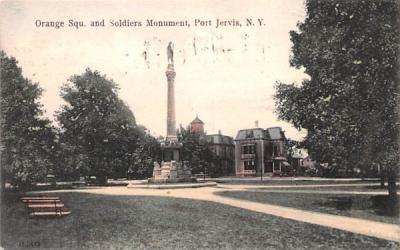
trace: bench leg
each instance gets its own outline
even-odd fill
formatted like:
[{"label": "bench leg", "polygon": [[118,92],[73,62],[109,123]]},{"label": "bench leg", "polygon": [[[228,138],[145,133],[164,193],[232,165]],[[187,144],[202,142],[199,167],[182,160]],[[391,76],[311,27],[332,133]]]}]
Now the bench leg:
[{"label": "bench leg", "polygon": [[[55,206],[55,210],[56,216],[58,213],[59,208],[57,208],[57,203],[55,200],[54,204]],[[61,210],[59,215],[60,217],[61,215]]]}]

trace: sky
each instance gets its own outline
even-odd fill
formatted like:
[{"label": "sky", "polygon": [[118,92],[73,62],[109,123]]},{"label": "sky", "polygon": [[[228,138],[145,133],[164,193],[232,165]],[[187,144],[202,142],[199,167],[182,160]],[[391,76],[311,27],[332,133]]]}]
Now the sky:
[{"label": "sky", "polygon": [[[236,136],[238,129],[255,128],[255,120],[263,128],[281,126],[286,132],[286,136],[293,139],[301,139],[306,131],[298,131],[289,124],[277,119],[273,98],[275,82],[298,83],[307,78],[302,69],[291,68],[289,62],[291,45],[289,31],[296,30],[296,23],[305,19],[304,0],[282,0],[244,1],[240,0],[218,1],[207,0],[199,1],[168,1],[156,0],[136,1],[80,1],[76,0],[64,1],[2,1],[0,3],[0,48],[18,60],[24,76],[40,84],[44,90],[41,100],[48,117],[53,120],[55,111],[64,103],[59,94],[61,87],[71,75],[82,74],[88,67],[105,75],[119,85],[119,97],[126,102],[133,112],[138,123],[146,126],[154,136],[166,135],[167,83],[165,72],[168,64],[166,49],[171,40],[174,45],[175,89],[177,125],[187,126],[197,115],[204,121],[207,134],[217,133],[220,129],[224,135]],[[191,27],[146,27],[146,19],[161,21],[176,21],[187,20]],[[110,20],[121,20],[142,21],[142,27],[111,27]],[[63,21],[67,27],[60,28],[35,26],[38,22]],[[217,20],[238,20],[243,26],[215,27]],[[253,20],[263,19],[263,25],[245,26],[247,17]],[[86,27],[68,27],[69,20],[85,22]],[[107,27],[90,27],[90,22],[104,20]],[[206,22],[212,20],[212,26],[194,26],[196,19]]]}]

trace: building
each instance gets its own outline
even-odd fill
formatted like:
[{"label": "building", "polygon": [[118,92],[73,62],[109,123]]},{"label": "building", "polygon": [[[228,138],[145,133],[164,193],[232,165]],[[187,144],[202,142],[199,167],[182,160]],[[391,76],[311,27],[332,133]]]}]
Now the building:
[{"label": "building", "polygon": [[283,130],[279,127],[271,127],[273,128],[261,129],[263,128],[244,129],[239,131],[235,139],[235,171],[237,176],[257,175],[261,175],[261,173],[269,175],[282,175],[288,173],[290,170],[290,165],[287,161],[287,149],[286,138]]},{"label": "building", "polygon": [[215,154],[217,161],[220,176],[221,175],[235,175],[235,146],[233,138],[229,136],[222,135],[220,130],[218,134],[214,134],[206,135],[204,128],[204,122],[197,116],[190,124],[190,132],[193,134],[199,134],[202,138],[206,139],[209,144],[210,150]]},{"label": "building", "polygon": [[224,176],[231,175],[235,175],[235,146],[233,138],[229,136],[223,135],[220,132],[217,134],[206,135],[205,137],[208,142],[210,146],[211,151],[213,151],[216,156],[217,160],[217,164],[219,165],[220,174]]},{"label": "building", "polygon": [[292,168],[295,172],[296,175],[301,175],[304,173],[303,160],[305,158],[302,153],[301,150],[294,150],[294,151],[291,156],[290,163],[292,167]]},{"label": "building", "polygon": [[317,162],[310,157],[311,156],[307,156],[303,159],[303,163],[302,167],[304,167],[304,169],[316,168],[317,166]]},{"label": "building", "polygon": [[202,120],[201,121],[197,115],[196,114],[196,118],[190,123],[190,129],[191,133],[202,135],[204,135],[205,134],[204,129],[204,122]]}]

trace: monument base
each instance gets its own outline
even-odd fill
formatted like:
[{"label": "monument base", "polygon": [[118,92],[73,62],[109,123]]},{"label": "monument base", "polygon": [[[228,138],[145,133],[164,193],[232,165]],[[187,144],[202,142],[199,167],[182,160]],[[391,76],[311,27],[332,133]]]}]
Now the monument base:
[{"label": "monument base", "polygon": [[141,181],[135,180],[137,181],[132,181],[128,184],[127,188],[148,189],[173,189],[194,188],[209,187],[213,187],[217,186],[217,183],[208,181],[209,182],[195,182],[187,183],[189,182],[182,183],[184,182],[174,183],[150,183],[146,181]]},{"label": "monument base", "polygon": [[162,161],[161,166],[156,162],[154,162],[153,177],[149,179],[149,183],[167,183],[190,182],[195,182],[197,178],[191,177],[191,170],[188,166],[186,162],[178,162],[174,161],[166,162]]}]

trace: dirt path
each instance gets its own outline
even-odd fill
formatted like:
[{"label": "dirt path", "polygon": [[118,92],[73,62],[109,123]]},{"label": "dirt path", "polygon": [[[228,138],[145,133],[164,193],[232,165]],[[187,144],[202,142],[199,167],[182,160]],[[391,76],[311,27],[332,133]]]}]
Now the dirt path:
[{"label": "dirt path", "polygon": [[[247,186],[225,185],[222,187],[211,187],[163,190],[153,189],[146,189],[119,187],[111,187],[88,189],[80,189],[74,190],[71,192],[82,192],[106,195],[123,195],[146,196],[162,196],[178,198],[184,198],[209,201],[262,213],[268,214],[284,218],[338,229],[351,232],[379,238],[400,242],[400,226],[396,225],[342,216],[313,212],[286,207],[231,198],[223,197],[214,193],[223,190],[230,191],[248,191],[248,188],[254,188],[254,186]],[[70,193],[72,190],[63,190]]]}]

